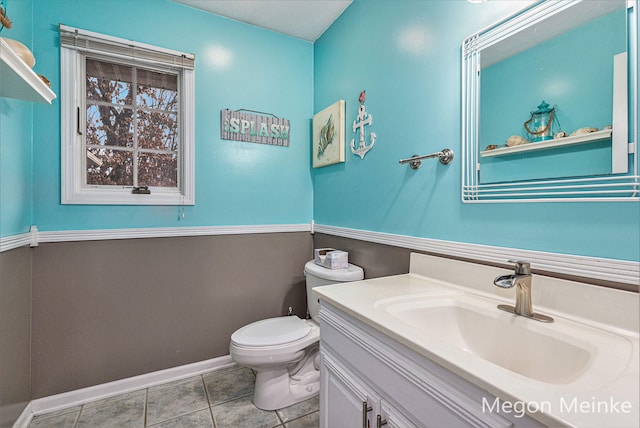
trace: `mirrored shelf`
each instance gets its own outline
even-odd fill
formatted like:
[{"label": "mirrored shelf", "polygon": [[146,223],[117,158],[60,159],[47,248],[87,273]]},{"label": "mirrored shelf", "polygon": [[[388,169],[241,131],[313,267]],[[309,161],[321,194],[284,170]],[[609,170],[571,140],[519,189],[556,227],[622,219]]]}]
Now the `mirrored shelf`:
[{"label": "mirrored shelf", "polygon": [[40,78],[13,50],[4,40],[0,39],[0,97],[6,97],[50,104],[56,95]]},{"label": "mirrored shelf", "polygon": [[594,143],[612,138],[612,129],[606,129],[587,134],[544,141],[531,143],[508,147],[501,147],[491,150],[485,150],[480,152],[480,157],[492,157],[509,155],[519,153],[553,149],[572,145]]}]

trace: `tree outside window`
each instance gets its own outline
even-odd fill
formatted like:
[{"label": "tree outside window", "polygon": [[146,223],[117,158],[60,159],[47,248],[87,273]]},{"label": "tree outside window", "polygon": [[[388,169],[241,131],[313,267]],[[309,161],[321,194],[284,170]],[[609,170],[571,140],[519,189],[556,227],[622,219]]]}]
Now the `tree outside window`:
[{"label": "tree outside window", "polygon": [[92,185],[142,186],[176,188],[178,184],[179,135],[178,130],[178,75],[86,58],[86,148],[87,152],[86,183]]}]

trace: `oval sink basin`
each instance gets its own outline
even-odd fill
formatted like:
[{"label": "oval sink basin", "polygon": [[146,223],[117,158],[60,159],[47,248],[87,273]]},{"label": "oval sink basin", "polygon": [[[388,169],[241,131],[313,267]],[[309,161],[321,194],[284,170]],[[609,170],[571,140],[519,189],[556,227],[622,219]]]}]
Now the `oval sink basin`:
[{"label": "oval sink basin", "polygon": [[574,382],[596,363],[599,371],[606,370],[608,379],[617,377],[628,363],[632,351],[630,342],[623,337],[596,328],[565,320],[557,320],[553,323],[547,324],[501,311],[496,307],[498,302],[473,295],[462,294],[449,297],[436,297],[400,302],[396,301],[380,302],[375,306],[389,315],[436,340],[477,356],[494,364],[532,379],[551,384],[565,384]]}]

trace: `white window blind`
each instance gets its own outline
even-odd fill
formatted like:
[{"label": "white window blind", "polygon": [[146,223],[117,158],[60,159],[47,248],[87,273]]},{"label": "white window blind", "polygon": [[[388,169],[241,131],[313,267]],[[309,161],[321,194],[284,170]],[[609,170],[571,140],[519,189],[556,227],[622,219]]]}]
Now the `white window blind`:
[{"label": "white window blind", "polygon": [[133,41],[125,40],[67,26],[60,24],[59,27],[61,47],[72,49],[85,53],[102,54],[106,53],[113,56],[130,59],[153,64],[192,70],[194,69],[195,55],[157,47]]}]

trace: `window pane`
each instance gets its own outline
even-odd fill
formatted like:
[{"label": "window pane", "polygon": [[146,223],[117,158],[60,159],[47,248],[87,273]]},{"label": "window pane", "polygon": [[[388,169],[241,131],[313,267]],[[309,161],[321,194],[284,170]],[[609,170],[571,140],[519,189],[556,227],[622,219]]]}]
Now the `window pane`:
[{"label": "window pane", "polygon": [[87,90],[87,100],[100,101],[116,104],[126,104],[131,105],[132,101],[131,97],[132,67],[126,66],[94,60],[87,58],[86,62]]},{"label": "window pane", "polygon": [[133,125],[132,118],[133,114],[132,109],[114,106],[92,105],[87,105],[86,142],[87,145],[101,145],[127,147],[133,147]]},{"label": "window pane", "polygon": [[140,110],[138,113],[138,145],[140,148],[176,151],[178,146],[177,125],[177,118],[176,114],[170,114],[152,113]]},{"label": "window pane", "polygon": [[148,153],[139,153],[138,162],[138,186],[177,187],[177,153],[168,154]]},{"label": "window pane", "polygon": [[143,69],[137,69],[137,79],[138,85],[137,104],[141,106],[168,111],[177,111],[178,100],[177,83],[177,75],[155,72]]},{"label": "window pane", "polygon": [[132,152],[128,151],[103,149],[104,148],[87,148],[87,185],[110,185],[133,186],[133,169]]}]

